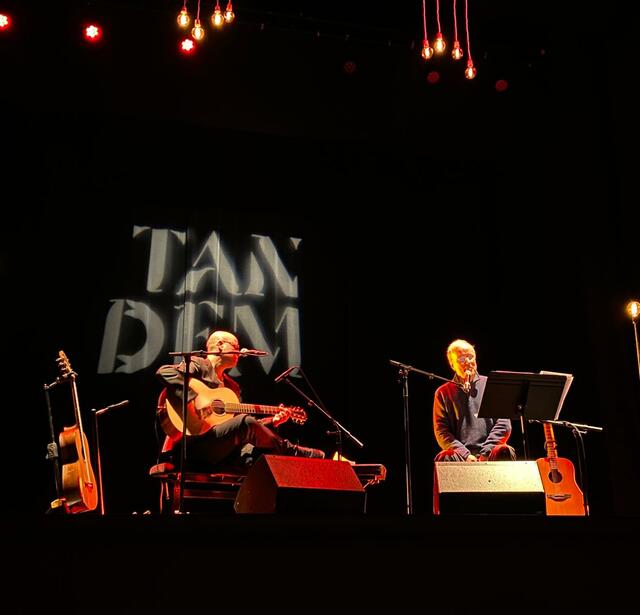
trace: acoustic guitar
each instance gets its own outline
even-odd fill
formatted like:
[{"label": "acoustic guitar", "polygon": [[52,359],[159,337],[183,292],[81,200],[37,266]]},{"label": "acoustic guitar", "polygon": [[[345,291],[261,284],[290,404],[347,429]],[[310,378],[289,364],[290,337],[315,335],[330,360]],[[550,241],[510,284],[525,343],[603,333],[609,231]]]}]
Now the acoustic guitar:
[{"label": "acoustic guitar", "polygon": [[[261,415],[274,415],[284,411],[288,414],[290,419],[296,423],[303,424],[307,419],[307,414],[302,408],[240,403],[238,397],[234,391],[225,387],[211,388],[197,379],[189,379],[189,387],[198,395],[187,405],[187,435],[194,436],[202,435],[214,426],[219,425],[231,419],[238,414]],[[183,434],[182,401],[177,399],[174,404],[166,394],[161,394],[158,409],[158,417],[163,430],[170,438],[178,438]]]},{"label": "acoustic guitar", "polygon": [[57,362],[61,372],[61,378],[70,380],[75,419],[75,426],[65,427],[59,435],[60,453],[63,464],[62,469],[62,489],[64,501],[69,512],[76,513],[95,510],[98,504],[98,491],[93,470],[91,464],[88,442],[83,430],[76,383],[77,374],[72,370],[69,360],[63,350],[60,350]]},{"label": "acoustic guitar", "polygon": [[574,466],[570,460],[557,457],[557,448],[552,425],[544,422],[545,445],[547,452],[547,457],[536,460],[539,470],[545,494],[546,510],[546,515],[572,515],[577,516],[586,514],[583,494],[576,482]]}]

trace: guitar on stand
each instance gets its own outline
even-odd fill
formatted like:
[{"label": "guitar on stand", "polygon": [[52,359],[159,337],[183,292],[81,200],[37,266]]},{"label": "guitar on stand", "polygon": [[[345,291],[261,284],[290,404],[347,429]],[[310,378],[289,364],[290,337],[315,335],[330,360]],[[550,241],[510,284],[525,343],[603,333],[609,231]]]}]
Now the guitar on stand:
[{"label": "guitar on stand", "polygon": [[62,470],[62,495],[66,510],[71,513],[78,513],[95,510],[98,504],[98,491],[94,474],[91,464],[88,442],[83,429],[76,383],[77,374],[72,370],[69,360],[65,353],[61,350],[56,361],[61,373],[61,380],[70,381],[75,419],[75,424],[69,427],[65,427],[59,435],[60,455],[63,463]]},{"label": "guitar on stand", "polygon": [[575,477],[575,470],[571,461],[557,456],[557,447],[552,425],[543,421],[545,437],[545,446],[547,453],[547,457],[536,460],[545,492],[546,514],[550,516],[555,515],[567,515],[582,516],[586,515],[586,511],[584,495],[577,484]]}]

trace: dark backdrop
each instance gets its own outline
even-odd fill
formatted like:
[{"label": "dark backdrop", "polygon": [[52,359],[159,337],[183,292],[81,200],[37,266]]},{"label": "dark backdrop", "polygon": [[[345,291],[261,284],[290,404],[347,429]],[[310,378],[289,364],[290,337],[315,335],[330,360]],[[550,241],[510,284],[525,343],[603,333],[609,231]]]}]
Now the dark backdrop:
[{"label": "dark backdrop", "polygon": [[[189,60],[176,56],[172,9],[138,13],[147,25],[148,37],[141,42],[135,20],[126,23],[118,9],[104,12],[111,33],[100,48],[89,49],[74,41],[71,14],[50,11],[50,21],[35,21],[0,40],[4,212],[2,254],[3,312],[8,339],[5,352],[6,414],[10,455],[19,469],[13,508],[44,511],[53,495],[51,471],[44,459],[48,430],[42,384],[55,378],[55,353],[63,347],[79,375],[80,402],[90,432],[90,409],[130,398],[130,406],[103,417],[101,434],[107,506],[114,513],[154,509],[157,491],[145,474],[155,459],[154,407],[159,388],[151,368],[132,375],[98,375],[97,365],[108,300],[139,289],[145,263],[131,241],[133,224],[188,229],[203,235],[217,230],[239,241],[251,233],[303,239],[300,269],[303,366],[327,406],[366,445],[362,452],[347,444],[345,455],[362,462],[383,462],[390,473],[385,484],[370,491],[370,511],[404,511],[404,437],[401,393],[388,358],[447,376],[445,345],[460,335],[476,344],[481,373],[493,369],[570,371],[576,378],[563,411],[563,419],[605,427],[605,433],[586,437],[593,514],[638,512],[638,494],[628,488],[639,470],[632,448],[638,433],[638,378],[631,325],[623,310],[626,300],[640,295],[635,263],[637,221],[629,162],[616,153],[634,133],[626,125],[625,68],[603,54],[591,55],[598,20],[567,10],[549,21],[541,8],[521,23],[520,37],[511,25],[514,8],[478,19],[478,80],[467,84],[447,61],[436,65],[442,76],[436,87],[426,84],[426,69],[407,44],[386,44],[377,29],[363,30],[359,40],[312,35],[294,22],[262,28],[255,12]],[[430,511],[432,458],[436,449],[431,429],[431,403],[436,384],[413,375],[410,382],[412,461],[416,510]],[[271,381],[287,365],[278,363],[267,377],[248,366],[241,380],[247,401],[299,403],[294,393]],[[314,415],[298,438],[330,450],[323,418]],[[574,442],[559,431],[560,454],[575,459]],[[541,429],[530,429],[533,455],[543,456]],[[509,78],[510,89],[500,94],[492,87],[497,77]],[[57,424],[69,407],[57,391]],[[342,71],[346,59],[357,63],[353,75]],[[522,451],[516,425],[512,441]]]}]

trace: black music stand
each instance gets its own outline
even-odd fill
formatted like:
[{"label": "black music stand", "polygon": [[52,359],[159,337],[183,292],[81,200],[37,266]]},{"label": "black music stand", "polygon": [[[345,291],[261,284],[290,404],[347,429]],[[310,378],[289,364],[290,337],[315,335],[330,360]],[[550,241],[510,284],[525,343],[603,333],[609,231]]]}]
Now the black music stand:
[{"label": "black music stand", "polygon": [[563,398],[563,392],[568,379],[567,375],[551,374],[541,374],[526,372],[493,371],[489,374],[477,418],[505,418],[519,421],[521,426],[525,460],[529,460],[529,453],[525,425],[525,421],[535,419],[543,421],[556,420],[559,415]]}]

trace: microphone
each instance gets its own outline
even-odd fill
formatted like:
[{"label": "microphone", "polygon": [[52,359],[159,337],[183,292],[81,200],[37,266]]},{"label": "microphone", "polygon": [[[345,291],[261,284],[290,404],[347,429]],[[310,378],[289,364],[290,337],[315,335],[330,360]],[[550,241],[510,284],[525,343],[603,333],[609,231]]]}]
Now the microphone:
[{"label": "microphone", "polygon": [[465,370],[465,381],[463,385],[463,389],[465,393],[469,394],[471,389],[473,372],[469,370]]},{"label": "microphone", "polygon": [[240,357],[255,356],[266,356],[269,354],[267,351],[252,349],[242,348],[239,352]]},{"label": "microphone", "polygon": [[290,367],[274,379],[274,382],[277,383],[288,376],[289,376],[290,373],[296,369],[300,366],[293,366],[291,367]]},{"label": "microphone", "polygon": [[120,402],[115,404],[110,405],[104,408],[98,410],[94,410],[97,416],[112,409],[123,407],[129,404],[129,400],[124,400]]}]

